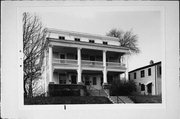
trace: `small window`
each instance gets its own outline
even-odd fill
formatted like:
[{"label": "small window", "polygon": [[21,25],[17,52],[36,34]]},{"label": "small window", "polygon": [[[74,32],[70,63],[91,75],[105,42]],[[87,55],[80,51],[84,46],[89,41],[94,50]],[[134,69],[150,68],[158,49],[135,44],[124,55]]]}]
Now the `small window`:
[{"label": "small window", "polygon": [[159,66],[159,73],[161,76],[161,66]]},{"label": "small window", "polygon": [[96,85],[97,84],[96,79],[96,77],[93,77],[93,85]]},{"label": "small window", "polygon": [[74,38],[75,41],[80,41],[80,38]]},{"label": "small window", "polygon": [[143,69],[141,72],[141,77],[144,77],[145,75],[145,73]]},{"label": "small window", "polygon": [[105,45],[108,45],[108,42],[103,41],[104,46]]},{"label": "small window", "polygon": [[89,40],[90,43],[95,43],[95,41],[93,40]]},{"label": "small window", "polygon": [[60,41],[61,40],[65,40],[65,37],[63,36],[59,36]]},{"label": "small window", "polygon": [[149,68],[148,71],[148,76],[151,76],[151,68]]},{"label": "small window", "polygon": [[145,91],[145,85],[143,84],[141,84],[141,91]]},{"label": "small window", "polygon": [[134,73],[134,79],[136,79],[136,73]]}]

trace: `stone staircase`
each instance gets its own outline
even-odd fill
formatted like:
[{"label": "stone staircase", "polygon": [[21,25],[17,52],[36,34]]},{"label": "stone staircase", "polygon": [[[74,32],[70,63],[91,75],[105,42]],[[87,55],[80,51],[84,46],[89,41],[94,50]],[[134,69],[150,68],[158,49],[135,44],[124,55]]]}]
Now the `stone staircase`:
[{"label": "stone staircase", "polygon": [[107,95],[104,91],[103,89],[99,90],[98,89],[94,89],[92,90],[88,90],[88,92],[90,95],[91,96],[102,96],[107,97]]},{"label": "stone staircase", "polygon": [[112,103],[116,104],[121,103],[125,104],[130,103],[128,104],[134,103],[131,99],[126,96],[111,96],[107,93],[108,92],[103,89],[97,90],[99,89],[90,89],[92,90],[88,90],[88,92],[90,95],[91,96],[103,96],[108,98]]},{"label": "stone staircase", "polygon": [[126,104],[129,103],[127,104],[134,103],[131,99],[126,96],[111,96],[108,98],[111,98],[112,102],[117,104],[118,103],[122,103]]}]

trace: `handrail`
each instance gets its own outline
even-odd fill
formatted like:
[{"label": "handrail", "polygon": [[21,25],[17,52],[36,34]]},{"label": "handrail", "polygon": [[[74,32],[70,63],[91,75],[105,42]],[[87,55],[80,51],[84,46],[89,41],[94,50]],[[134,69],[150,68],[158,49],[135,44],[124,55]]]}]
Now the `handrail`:
[{"label": "handrail", "polygon": [[65,59],[53,58],[53,60],[66,61],[76,61],[78,60],[72,59]]},{"label": "handrail", "polygon": [[83,62],[89,62],[100,63],[104,63],[100,61],[95,61],[87,60],[80,60]]},{"label": "handrail", "polygon": [[62,59],[54,58],[53,61],[55,63],[68,64],[77,64],[77,60],[71,59]]},{"label": "handrail", "polygon": [[116,67],[123,66],[125,66],[125,64],[117,62],[106,62],[107,66],[111,66],[112,65]]},{"label": "handrail", "polygon": [[118,96],[117,95],[118,99],[120,99],[125,105],[125,102]]}]

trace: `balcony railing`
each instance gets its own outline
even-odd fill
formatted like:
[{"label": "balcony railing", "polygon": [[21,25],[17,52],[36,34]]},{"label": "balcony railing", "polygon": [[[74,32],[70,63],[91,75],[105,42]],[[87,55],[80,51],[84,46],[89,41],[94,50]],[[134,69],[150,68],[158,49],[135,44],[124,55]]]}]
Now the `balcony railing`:
[{"label": "balcony railing", "polygon": [[125,64],[116,62],[108,62],[107,61],[106,66],[111,67],[125,67]]},{"label": "balcony railing", "polygon": [[[58,59],[54,58],[53,61],[54,64],[61,64],[59,65],[64,64],[73,65],[77,65],[78,61],[74,59]],[[93,67],[91,66],[95,67],[99,67],[103,66],[103,62],[101,61],[93,61],[85,60],[81,60],[81,64],[82,66]],[[120,63],[116,62],[106,62],[106,66],[110,68],[114,68],[125,67],[125,64]]]},{"label": "balcony railing", "polygon": [[58,64],[77,64],[77,60],[71,59],[60,59],[54,58],[53,61],[53,63]]},{"label": "balcony railing", "polygon": [[99,61],[92,61],[86,60],[82,60],[81,62],[83,66],[103,66],[103,62]]}]

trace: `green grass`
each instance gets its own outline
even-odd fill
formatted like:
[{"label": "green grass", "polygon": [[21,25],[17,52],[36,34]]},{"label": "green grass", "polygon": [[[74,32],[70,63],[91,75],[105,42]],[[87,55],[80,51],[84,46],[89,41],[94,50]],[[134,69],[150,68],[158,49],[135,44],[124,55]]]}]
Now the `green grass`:
[{"label": "green grass", "polygon": [[111,100],[110,102],[109,99],[105,97],[95,96],[68,96],[64,97],[42,97],[26,98],[24,100],[24,104],[27,105],[37,105],[52,104],[111,104]]},{"label": "green grass", "polygon": [[138,103],[162,103],[162,97],[160,96],[144,95],[137,95],[133,96],[128,96],[133,102]]}]

